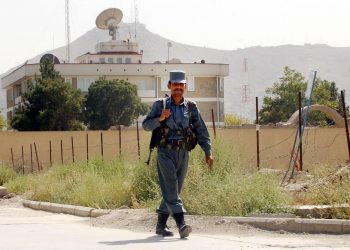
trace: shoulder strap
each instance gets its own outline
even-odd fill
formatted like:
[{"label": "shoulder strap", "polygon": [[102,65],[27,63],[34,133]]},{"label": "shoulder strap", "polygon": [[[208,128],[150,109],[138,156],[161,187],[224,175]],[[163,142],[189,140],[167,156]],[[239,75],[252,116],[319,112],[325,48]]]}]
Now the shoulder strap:
[{"label": "shoulder strap", "polygon": [[167,97],[163,97],[165,98],[162,98],[163,109],[166,109],[166,105]]}]

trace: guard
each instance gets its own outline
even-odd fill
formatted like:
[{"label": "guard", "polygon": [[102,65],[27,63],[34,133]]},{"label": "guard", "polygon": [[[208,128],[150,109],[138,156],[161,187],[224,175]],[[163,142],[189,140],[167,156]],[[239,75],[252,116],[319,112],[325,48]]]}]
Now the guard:
[{"label": "guard", "polygon": [[157,134],[159,139],[156,144],[158,148],[157,161],[157,168],[161,192],[163,198],[157,211],[158,215],[158,220],[155,233],[164,236],[173,236],[174,234],[169,229],[166,224],[169,214],[175,219],[179,232],[181,238],[188,237],[193,228],[185,223],[184,214],[186,211],[179,195],[181,191],[187,171],[188,165],[189,151],[193,149],[198,142],[205,154],[205,160],[211,170],[213,163],[213,159],[211,151],[211,143],[208,131],[195,102],[191,101],[183,96],[186,89],[186,81],[185,72],[180,70],[170,71],[170,79],[168,83],[168,87],[172,96],[156,101],[153,105],[151,110],[143,122],[143,128],[147,131],[152,131]]}]

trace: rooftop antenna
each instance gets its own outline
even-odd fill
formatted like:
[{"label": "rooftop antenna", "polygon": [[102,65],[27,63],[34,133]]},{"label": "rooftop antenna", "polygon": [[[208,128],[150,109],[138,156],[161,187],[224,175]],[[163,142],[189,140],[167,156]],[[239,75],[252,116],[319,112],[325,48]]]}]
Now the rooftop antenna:
[{"label": "rooftop antenna", "polygon": [[96,19],[96,26],[101,29],[107,29],[109,30],[109,34],[112,38],[112,40],[116,40],[117,30],[119,28],[118,25],[121,21],[123,16],[123,14],[121,10],[116,8],[109,8],[100,13]]},{"label": "rooftop antenna", "polygon": [[69,16],[69,0],[65,0],[65,24],[66,42],[66,62],[69,63],[70,61],[70,33]]}]

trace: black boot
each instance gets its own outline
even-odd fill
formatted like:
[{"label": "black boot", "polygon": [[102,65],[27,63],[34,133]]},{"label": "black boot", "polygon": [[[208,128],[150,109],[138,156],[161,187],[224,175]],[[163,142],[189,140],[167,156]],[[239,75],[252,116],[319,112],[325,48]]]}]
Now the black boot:
[{"label": "black boot", "polygon": [[184,213],[175,213],[173,216],[176,222],[177,226],[179,230],[179,233],[181,238],[185,238],[188,237],[192,230],[192,228],[188,225],[185,223],[184,218]]},{"label": "black boot", "polygon": [[161,235],[164,237],[173,236],[174,236],[173,232],[170,231],[166,224],[167,220],[170,214],[158,213],[158,219],[156,227],[156,234]]}]

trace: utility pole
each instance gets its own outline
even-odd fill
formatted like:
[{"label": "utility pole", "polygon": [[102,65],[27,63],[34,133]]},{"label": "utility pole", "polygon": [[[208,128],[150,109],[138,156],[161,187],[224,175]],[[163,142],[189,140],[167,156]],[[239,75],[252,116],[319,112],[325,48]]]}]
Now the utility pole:
[{"label": "utility pole", "polygon": [[70,61],[70,33],[69,16],[69,0],[65,0],[65,26],[66,44],[66,63],[69,63]]}]

